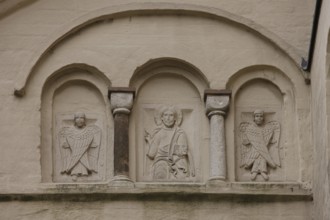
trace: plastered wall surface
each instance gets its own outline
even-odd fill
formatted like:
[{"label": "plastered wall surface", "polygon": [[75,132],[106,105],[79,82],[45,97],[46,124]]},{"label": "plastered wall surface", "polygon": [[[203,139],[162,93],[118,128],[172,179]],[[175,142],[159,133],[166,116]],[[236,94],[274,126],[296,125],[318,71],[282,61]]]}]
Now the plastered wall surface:
[{"label": "plastered wall surface", "polygon": [[330,217],[329,208],[329,144],[329,78],[329,39],[330,17],[328,12],[330,8],[330,1],[323,1],[323,2],[315,50],[315,55],[313,63],[311,75],[312,77],[312,101],[313,110],[312,108],[313,116],[313,131],[314,135],[313,142],[316,161],[314,167],[314,179],[313,188],[315,198],[314,207],[314,211],[315,219],[327,219]]},{"label": "plastered wall surface", "polygon": [[[20,6],[13,5],[10,12],[3,12],[0,22],[0,111],[2,122],[0,126],[0,193],[9,196],[0,206],[6,219],[63,219],[67,218],[104,219],[111,217],[126,219],[134,216],[138,219],[154,218],[200,219],[207,215],[211,219],[311,219],[312,214],[311,189],[313,174],[313,154],[311,130],[310,97],[310,86],[305,84],[306,74],[298,67],[299,57],[307,55],[314,5],[315,1],[190,1],[149,1],[26,1]],[[187,136],[188,150],[195,163],[195,168],[189,167],[189,178],[183,177],[184,186],[160,184],[150,185],[143,182],[154,182],[150,169],[155,161],[146,157],[147,148],[144,131],[150,132],[156,127],[154,115],[159,105],[174,105],[182,111],[183,118],[182,129]],[[253,123],[253,111],[261,107],[265,112],[265,122],[276,121],[281,127],[281,136],[277,139],[281,165],[269,172],[269,181],[258,174],[255,180],[251,180],[249,168],[241,168],[240,123],[245,122]],[[64,127],[74,125],[73,115],[78,111],[85,111],[87,126],[94,126],[101,130],[101,141],[93,147],[99,147],[102,156],[98,158],[98,172],[77,181],[68,174],[60,171],[63,164],[59,136]],[[129,176],[133,182],[141,182],[142,186],[127,188],[97,189],[93,182],[107,185],[114,175],[114,154],[114,120],[108,93],[109,87],[135,87],[136,93],[129,119]],[[207,183],[210,177],[209,148],[211,136],[208,117],[205,113],[204,93],[206,89],[226,89],[232,91],[230,103],[223,116],[224,135],[226,142],[226,181],[208,187]],[[144,194],[155,191],[166,194],[175,192],[223,194],[272,195],[265,201],[248,202],[205,200],[180,201],[180,196],[168,202],[154,201],[147,196],[141,200],[135,198],[140,189]],[[38,195],[64,193],[70,194],[89,193],[111,194],[130,193],[134,199],[125,201],[56,202],[53,198],[48,201],[13,202],[15,193]],[[312,79],[314,90],[314,101],[315,106],[319,106],[318,98],[326,95],[322,82]],[[326,122],[321,121],[313,127],[313,132],[321,135]],[[288,198],[288,202],[277,198],[277,194]],[[70,203],[71,210],[59,212]],[[89,205],[98,214],[90,215]],[[62,192],[63,184],[69,184],[67,189]],[[316,186],[321,183],[315,174]],[[242,100],[242,93],[250,95]],[[321,198],[322,191],[315,191]],[[314,111],[314,119],[320,113]],[[20,207],[16,213],[13,207]],[[190,212],[192,205],[195,212]]]},{"label": "plastered wall surface", "polygon": [[251,219],[282,220],[290,219],[295,220],[308,220],[312,218],[308,210],[310,209],[309,204],[297,202],[288,203],[272,203],[267,205],[260,203],[247,203],[211,202],[205,201],[201,202],[193,201],[146,201],[142,202],[134,201],[114,201],[112,202],[79,202],[29,202],[25,203],[19,202],[13,202],[1,205],[0,209],[2,214],[2,219],[94,219],[142,219],[202,219],[206,217],[209,219],[215,219],[232,220],[236,219],[245,220]]}]

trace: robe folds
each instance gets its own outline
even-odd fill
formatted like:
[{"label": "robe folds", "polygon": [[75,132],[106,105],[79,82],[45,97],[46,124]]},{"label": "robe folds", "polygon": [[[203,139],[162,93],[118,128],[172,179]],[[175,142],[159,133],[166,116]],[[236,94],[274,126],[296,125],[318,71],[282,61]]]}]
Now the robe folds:
[{"label": "robe folds", "polygon": [[267,173],[267,164],[274,168],[280,166],[279,151],[279,142],[280,126],[278,122],[272,121],[267,123],[263,126],[258,126],[254,123],[244,122],[240,124],[240,132],[242,143],[242,157],[241,166],[245,166],[247,168],[252,166],[251,173],[255,172],[260,173],[262,172]]},{"label": "robe folds", "polygon": [[95,125],[90,125],[83,128],[70,127],[66,127],[62,128],[59,134],[60,145],[60,149],[62,160],[62,166],[61,173],[65,173],[78,176],[87,175],[93,172],[97,173],[97,169],[98,157],[101,139],[101,131],[99,127]]}]

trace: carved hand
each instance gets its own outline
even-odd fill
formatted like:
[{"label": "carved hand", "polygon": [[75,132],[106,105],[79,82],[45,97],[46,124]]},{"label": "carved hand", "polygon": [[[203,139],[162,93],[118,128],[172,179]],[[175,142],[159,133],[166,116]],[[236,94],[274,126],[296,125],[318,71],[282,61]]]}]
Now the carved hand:
[{"label": "carved hand", "polygon": [[144,136],[147,143],[150,144],[151,140],[151,135],[149,134],[150,133],[145,130],[144,132]]},{"label": "carved hand", "polygon": [[149,159],[153,160],[155,158],[147,153],[146,155]]},{"label": "carved hand", "polygon": [[98,147],[98,144],[94,143],[92,143],[90,147],[94,148]]},{"label": "carved hand", "polygon": [[249,145],[250,143],[248,139],[243,139],[243,140],[242,144],[245,145]]},{"label": "carved hand", "polygon": [[273,139],[270,141],[270,144],[273,144],[277,143],[277,140]]},{"label": "carved hand", "polygon": [[192,177],[195,177],[195,170],[193,169],[192,168],[190,172]]},{"label": "carved hand", "polygon": [[63,148],[69,148],[70,147],[67,142],[64,142],[62,145]]},{"label": "carved hand", "polygon": [[267,162],[268,165],[273,168],[276,168],[276,164],[272,162]]}]

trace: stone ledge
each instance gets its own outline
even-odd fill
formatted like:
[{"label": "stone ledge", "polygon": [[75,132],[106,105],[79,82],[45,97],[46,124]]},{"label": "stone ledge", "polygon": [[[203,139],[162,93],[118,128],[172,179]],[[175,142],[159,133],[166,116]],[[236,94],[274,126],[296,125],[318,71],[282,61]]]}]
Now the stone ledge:
[{"label": "stone ledge", "polygon": [[41,201],[50,200],[87,201],[110,200],[168,200],[166,199],[183,200],[195,199],[202,200],[219,200],[242,201],[258,201],[262,202],[287,201],[313,201],[313,196],[310,189],[304,189],[303,184],[295,183],[228,183],[224,182],[220,183],[205,184],[187,183],[170,183],[166,184],[162,183],[140,183],[134,183],[134,186],[111,186],[108,184],[43,184],[36,188],[20,190],[19,192],[11,190],[0,190],[0,201]]}]

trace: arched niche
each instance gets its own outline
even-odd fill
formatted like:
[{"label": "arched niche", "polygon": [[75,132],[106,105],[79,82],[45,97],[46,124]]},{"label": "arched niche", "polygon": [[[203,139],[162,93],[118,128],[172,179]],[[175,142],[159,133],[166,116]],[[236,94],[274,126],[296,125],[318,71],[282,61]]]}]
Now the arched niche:
[{"label": "arched niche", "polygon": [[[296,122],[295,103],[295,96],[294,87],[285,75],[279,70],[273,67],[267,66],[257,66],[244,69],[232,77],[228,84],[228,88],[232,90],[232,99],[226,127],[227,128],[229,175],[231,181],[247,182],[251,181],[258,182],[294,182],[299,181],[300,173],[300,149],[298,137],[298,130]],[[258,162],[257,155],[252,155],[253,141],[261,143],[266,147],[267,153],[273,160],[279,162],[273,169],[268,162],[266,164],[262,161],[260,166],[256,165],[252,161]],[[255,122],[254,112],[261,109],[264,113],[264,120],[259,127]],[[253,180],[252,173],[259,169],[257,176]],[[246,167],[246,158],[251,157],[250,164]],[[266,178],[260,174],[266,169]],[[266,138],[267,134],[271,135],[272,139]],[[266,165],[266,168],[261,167]],[[245,144],[250,143],[250,145]]]},{"label": "arched niche", "polygon": [[[130,144],[131,168],[132,166],[131,175],[135,181],[166,182],[199,182],[203,180],[207,170],[208,148],[208,121],[205,114],[202,96],[205,89],[208,88],[208,83],[198,71],[198,70],[191,65],[177,60],[165,59],[160,59],[153,62],[150,62],[137,69],[131,81],[131,86],[136,88],[137,92],[136,98],[130,122]],[[162,141],[166,139],[167,134],[163,133],[162,127],[165,127],[161,121],[161,116],[158,114],[160,109],[165,106],[173,106],[182,113],[182,121],[178,125],[185,136],[188,147],[187,163],[182,165],[188,167],[187,175],[178,177],[170,175],[160,180],[154,177],[158,173],[155,169],[158,154],[161,150],[157,144],[157,153],[155,158],[148,157],[149,147],[145,139],[147,133],[155,137],[159,135],[161,143],[168,143]],[[177,167],[177,164],[174,165],[173,173]],[[172,138],[175,139],[174,129]],[[174,157],[174,161],[179,158]]]},{"label": "arched niche", "polygon": [[[68,183],[75,182],[103,182],[109,179],[113,172],[111,166],[113,160],[112,153],[112,117],[108,112],[107,92],[110,82],[97,72],[71,66],[62,69],[53,74],[44,85],[42,94],[41,117],[41,156],[42,182]],[[63,172],[65,166],[70,167],[67,163],[74,162],[74,150],[73,144],[77,144],[76,150],[78,157],[83,158],[84,162],[78,160],[76,164],[88,163],[88,167],[93,167],[94,172],[84,168],[79,168],[73,163],[70,172]],[[86,117],[86,132],[75,128],[74,123],[74,114],[81,111]],[[68,141],[72,136],[77,139],[82,138],[82,135],[90,136],[92,141],[89,139],[80,145],[73,141]],[[64,148],[63,139],[69,147]],[[95,147],[91,152],[91,144]],[[72,170],[78,170],[76,173]]]},{"label": "arched niche", "polygon": [[130,81],[130,87],[137,87],[137,93],[138,93],[143,83],[150,78],[156,75],[161,74],[166,74],[170,73],[185,77],[191,84],[195,86],[200,96],[203,97],[204,89],[209,87],[209,82],[205,76],[200,69],[186,61],[181,59],[169,57],[161,57],[163,58],[152,59],[137,68],[136,69]]}]

